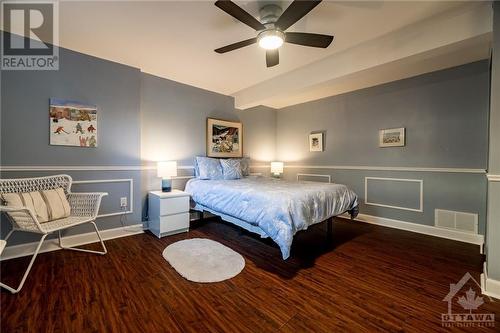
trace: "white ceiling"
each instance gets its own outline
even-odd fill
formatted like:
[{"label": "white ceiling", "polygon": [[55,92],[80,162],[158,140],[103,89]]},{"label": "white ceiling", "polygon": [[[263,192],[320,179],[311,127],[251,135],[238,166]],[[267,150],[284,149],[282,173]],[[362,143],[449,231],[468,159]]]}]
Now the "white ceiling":
[{"label": "white ceiling", "polygon": [[368,87],[488,58],[490,53],[492,34],[492,12],[490,3],[477,3],[472,6],[464,6],[407,26],[379,37],[361,43],[342,51],[334,53],[315,62],[264,81],[233,94],[237,108],[244,109],[259,105],[281,108],[287,106]]},{"label": "white ceiling", "polygon": [[[59,3],[59,44],[63,47],[138,68],[147,73],[235,97],[236,107],[244,109],[260,104],[278,108],[307,101],[470,62],[488,57],[491,40],[492,20],[490,1],[324,1],[288,30],[336,35],[329,49],[319,49],[286,44],[280,49],[280,64],[272,68],[265,67],[265,52],[255,44],[226,54],[216,54],[213,49],[255,36],[255,31],[221,11],[210,1],[80,1],[66,0]],[[278,3],[285,9],[292,1],[236,1],[237,4],[256,17],[261,6],[268,3]]]},{"label": "white ceiling", "polygon": [[[444,1],[365,1],[324,1],[304,18],[288,30],[332,34],[336,37],[329,49],[316,49],[287,44],[280,51],[280,64],[273,68],[265,68],[265,52],[255,45],[221,55],[214,52],[215,48],[255,36],[254,30],[237,21],[213,5],[213,1],[109,1],[65,1],[60,3],[60,45],[70,49],[139,68],[144,72],[221,93],[230,95],[330,56],[427,18],[464,6],[464,2]],[[259,7],[264,2],[246,1],[236,1],[239,5],[257,17]],[[291,2],[280,2],[284,8]]]}]

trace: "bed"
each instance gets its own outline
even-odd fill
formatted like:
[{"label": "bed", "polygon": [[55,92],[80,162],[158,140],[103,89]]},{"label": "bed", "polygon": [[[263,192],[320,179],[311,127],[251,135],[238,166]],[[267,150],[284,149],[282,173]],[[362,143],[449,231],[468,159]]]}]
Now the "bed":
[{"label": "bed", "polygon": [[280,248],[284,260],[290,256],[290,250],[294,235],[299,231],[307,229],[311,225],[321,222],[338,215],[349,212],[353,218],[357,214],[358,208],[357,195],[344,185],[338,184],[310,182],[292,182],[266,177],[251,176],[233,180],[204,180],[196,178],[188,181],[185,189],[191,196],[195,204],[194,210],[206,211],[219,216],[225,221],[235,224],[250,231],[258,234],[262,237],[270,237]]}]

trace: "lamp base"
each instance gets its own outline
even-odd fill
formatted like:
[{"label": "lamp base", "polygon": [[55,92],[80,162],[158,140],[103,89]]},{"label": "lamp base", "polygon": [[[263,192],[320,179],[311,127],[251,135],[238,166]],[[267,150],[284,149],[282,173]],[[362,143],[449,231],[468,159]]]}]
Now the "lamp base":
[{"label": "lamp base", "polygon": [[162,179],[162,192],[171,192],[172,190],[171,183],[171,179]]},{"label": "lamp base", "polygon": [[279,179],[281,178],[281,174],[279,173],[272,173],[272,175],[270,175],[274,178]]}]

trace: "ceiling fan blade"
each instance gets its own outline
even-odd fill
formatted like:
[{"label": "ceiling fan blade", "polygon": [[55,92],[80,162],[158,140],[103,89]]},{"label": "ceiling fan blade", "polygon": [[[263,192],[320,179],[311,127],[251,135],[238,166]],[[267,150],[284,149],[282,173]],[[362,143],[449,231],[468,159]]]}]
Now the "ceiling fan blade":
[{"label": "ceiling fan blade", "polygon": [[326,48],[330,45],[334,38],[333,36],[320,34],[309,33],[291,32],[287,32],[285,35],[285,41],[289,43],[301,45],[311,47]]},{"label": "ceiling fan blade", "polygon": [[216,6],[224,11],[228,14],[256,30],[264,30],[266,27],[255,18],[233,2],[228,0],[219,0],[215,2],[215,6]]},{"label": "ceiling fan blade", "polygon": [[235,50],[243,47],[251,45],[257,42],[257,37],[245,40],[222,47],[214,50],[216,52],[220,54]]},{"label": "ceiling fan blade", "polygon": [[291,26],[298,21],[307,14],[321,2],[321,0],[294,0],[286,9],[279,18],[277,22],[276,21],[276,26],[280,28],[283,31]]},{"label": "ceiling fan blade", "polygon": [[279,49],[275,49],[273,50],[267,50],[266,53],[266,63],[267,67],[271,67],[275,66],[279,64]]}]

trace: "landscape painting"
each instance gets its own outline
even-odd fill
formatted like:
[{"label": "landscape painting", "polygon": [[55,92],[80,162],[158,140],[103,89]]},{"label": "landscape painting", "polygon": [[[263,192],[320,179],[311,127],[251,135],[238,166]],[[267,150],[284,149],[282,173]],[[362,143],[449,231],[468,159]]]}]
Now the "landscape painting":
[{"label": "landscape painting", "polygon": [[98,130],[97,119],[97,108],[96,106],[69,100],[51,98],[49,111],[50,127],[50,144],[55,145],[89,147],[97,147]]},{"label": "landscape painting", "polygon": [[207,120],[207,156],[212,157],[242,157],[242,124],[238,122],[233,122],[209,118]]},{"label": "landscape painting", "polygon": [[379,147],[396,147],[405,146],[405,128],[396,128],[392,129],[388,129],[380,130],[379,133]]}]

